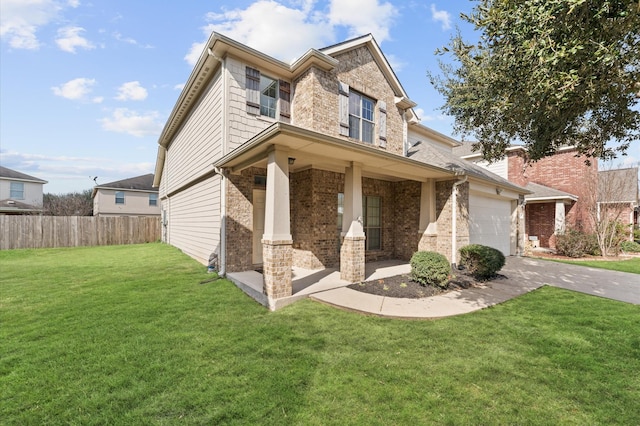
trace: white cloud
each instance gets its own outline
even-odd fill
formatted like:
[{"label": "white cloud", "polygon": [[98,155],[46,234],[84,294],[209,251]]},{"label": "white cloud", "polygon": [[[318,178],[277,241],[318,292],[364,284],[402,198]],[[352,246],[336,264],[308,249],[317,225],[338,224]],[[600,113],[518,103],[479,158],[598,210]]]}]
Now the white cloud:
[{"label": "white cloud", "polygon": [[96,48],[94,45],[80,34],[86,30],[81,27],[65,27],[59,29],[57,33],[56,43],[61,50],[72,53],[76,53],[76,48],[83,48],[88,50]]},{"label": "white cloud", "polygon": [[96,84],[96,79],[80,78],[76,78],[60,85],[51,88],[55,95],[71,100],[82,100],[92,91],[92,87]]},{"label": "white cloud", "polygon": [[9,43],[10,46],[17,49],[30,49],[34,50],[40,48],[40,43],[36,35],[38,28],[47,24],[55,18],[63,7],[59,2],[51,0],[2,0],[0,3],[0,36]]},{"label": "white cloud", "polygon": [[122,33],[116,32],[114,34],[113,32],[113,37],[118,41],[128,44],[141,47],[146,49],[150,49],[154,47],[151,45],[143,45],[141,44],[136,40],[130,37],[126,37],[121,34]]},{"label": "white cloud", "polygon": [[78,0],[68,0],[67,3],[70,7],[75,8],[79,7],[80,3],[80,1]]},{"label": "white cloud", "polygon": [[147,90],[143,87],[142,87],[138,81],[134,81],[130,82],[127,82],[121,85],[118,89],[118,94],[115,99],[122,101],[133,100],[138,101],[146,99],[148,94]]},{"label": "white cloud", "polygon": [[185,84],[186,83],[182,83],[174,85],[174,90],[178,90],[180,91],[184,88]]},{"label": "white cloud", "polygon": [[[311,47],[320,47],[333,43],[335,40],[336,26],[346,27],[351,37],[372,33],[378,42],[382,42],[390,38],[390,29],[399,11],[390,3],[378,0],[331,0],[328,10],[314,9],[315,0],[290,0],[287,5],[275,0],[258,0],[244,9],[225,10],[221,13],[210,13],[205,16],[209,24],[202,28],[207,38],[213,30],[249,46],[279,59],[289,62],[298,57]],[[196,63],[204,48],[205,41],[193,43],[185,59],[191,66]]]},{"label": "white cloud", "polygon": [[[297,2],[298,6],[288,7],[274,0],[259,0],[244,9],[238,9],[228,10],[221,13],[210,13],[206,15],[206,20],[210,23],[202,29],[207,38],[213,30],[284,61],[290,61],[301,55],[311,46],[323,45],[333,41],[332,29],[326,16],[311,11],[312,2],[307,1]],[[185,59],[189,64],[194,65],[197,61],[204,47],[204,42],[193,43]]]},{"label": "white cloud", "polygon": [[436,22],[440,22],[442,30],[447,30],[451,28],[451,14],[444,10],[437,10],[435,4],[431,4],[430,8],[432,16],[432,20]]},{"label": "white cloud", "polygon": [[381,2],[377,0],[331,0],[329,16],[330,22],[334,25],[341,25],[349,27],[349,36],[354,37],[371,33],[376,39],[380,43],[390,38],[389,32],[394,20],[399,14],[397,8],[392,4],[388,2]]},{"label": "white cloud", "polygon": [[118,108],[113,113],[111,117],[104,118],[100,120],[103,129],[109,131],[129,134],[137,137],[152,136],[159,135],[164,124],[159,120],[159,114],[156,112],[149,112],[142,114],[130,110],[126,108]]}]

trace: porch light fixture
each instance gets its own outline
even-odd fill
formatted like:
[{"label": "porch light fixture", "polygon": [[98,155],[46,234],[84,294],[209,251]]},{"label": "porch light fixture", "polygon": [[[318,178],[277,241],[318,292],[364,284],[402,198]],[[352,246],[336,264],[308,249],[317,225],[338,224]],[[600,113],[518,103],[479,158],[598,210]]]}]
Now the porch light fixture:
[{"label": "porch light fixture", "polygon": [[497,187],[496,188],[496,194],[499,195],[501,194],[502,190],[501,188]]},{"label": "porch light fixture", "polygon": [[292,157],[288,157],[288,163],[289,165],[293,165],[296,159]]}]

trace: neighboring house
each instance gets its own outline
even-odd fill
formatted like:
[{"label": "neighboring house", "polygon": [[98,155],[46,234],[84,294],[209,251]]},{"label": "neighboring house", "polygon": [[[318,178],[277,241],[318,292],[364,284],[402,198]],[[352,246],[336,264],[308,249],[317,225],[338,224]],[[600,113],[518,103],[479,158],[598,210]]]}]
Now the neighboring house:
[{"label": "neighboring house", "polygon": [[513,146],[508,148],[503,159],[490,164],[483,160],[481,154],[472,152],[472,143],[465,143],[453,150],[459,156],[497,174],[506,179],[531,191],[525,198],[525,234],[534,246],[555,248],[556,235],[564,233],[566,229],[575,229],[590,232],[594,229],[589,214],[597,206],[595,197],[598,175],[598,167],[597,160],[593,160],[589,165],[585,164],[585,157],[577,155],[577,150],[572,147],[562,148],[555,154],[527,164],[527,150],[521,146]]},{"label": "neighboring house", "polygon": [[158,197],[158,189],[153,186],[153,174],[144,175],[118,181],[97,185],[93,189],[92,196],[94,203],[93,216],[160,216],[160,203]]},{"label": "neighboring house", "polygon": [[309,269],[339,267],[342,279],[353,283],[364,279],[366,262],[390,259],[408,260],[417,250],[437,250],[456,264],[457,249],[471,242],[487,243],[512,256],[523,248],[523,227],[517,205],[529,191],[455,156],[451,149],[460,143],[418,123],[412,103],[371,34],[318,50],[312,48],[290,65],[219,34],[212,33],[159,138],[154,186],[159,187],[163,216],[163,239],[204,264],[215,258],[221,274],[262,270],[263,292],[269,305],[292,294],[292,266]]},{"label": "neighboring house", "polygon": [[638,210],[640,197],[638,179],[638,167],[631,168],[617,169],[600,171],[598,175],[598,215],[606,214],[613,215],[612,219],[616,220],[625,225],[630,225],[629,239],[633,241],[633,228],[638,226]]},{"label": "neighboring house", "polygon": [[49,182],[2,166],[0,166],[0,215],[15,214],[41,214],[43,209],[43,185]]}]

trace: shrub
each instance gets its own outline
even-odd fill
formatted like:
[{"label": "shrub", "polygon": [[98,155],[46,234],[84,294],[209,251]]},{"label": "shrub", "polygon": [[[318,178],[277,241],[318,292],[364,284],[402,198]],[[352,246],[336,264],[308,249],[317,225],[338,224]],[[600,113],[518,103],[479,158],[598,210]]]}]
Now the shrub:
[{"label": "shrub", "polygon": [[[594,236],[590,236],[580,231],[572,229],[568,229],[564,234],[556,236],[556,252],[561,255],[574,258],[582,257],[587,253],[597,251],[598,243]],[[595,249],[594,246],[594,238],[595,240]]]},{"label": "shrub", "polygon": [[446,288],[448,284],[451,268],[449,261],[445,256],[439,253],[427,251],[420,251],[415,253],[410,260],[411,268],[410,278],[424,286],[428,285]]},{"label": "shrub", "polygon": [[493,277],[505,265],[505,257],[500,251],[491,247],[475,244],[471,244],[460,249],[460,265],[469,271],[471,275],[478,279],[485,280]]},{"label": "shrub", "polygon": [[621,250],[625,252],[632,252],[636,253],[640,252],[640,244],[634,241],[623,241],[620,245]]}]

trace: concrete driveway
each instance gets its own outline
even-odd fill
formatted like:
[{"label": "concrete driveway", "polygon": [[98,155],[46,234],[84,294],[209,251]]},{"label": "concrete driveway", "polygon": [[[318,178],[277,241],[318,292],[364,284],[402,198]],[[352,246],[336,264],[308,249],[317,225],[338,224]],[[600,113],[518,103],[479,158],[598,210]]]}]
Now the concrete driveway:
[{"label": "concrete driveway", "polygon": [[640,275],[587,267],[531,258],[509,257],[504,268],[499,273],[508,276],[510,281],[519,280],[525,281],[529,285],[548,285],[634,304],[640,304]]}]

